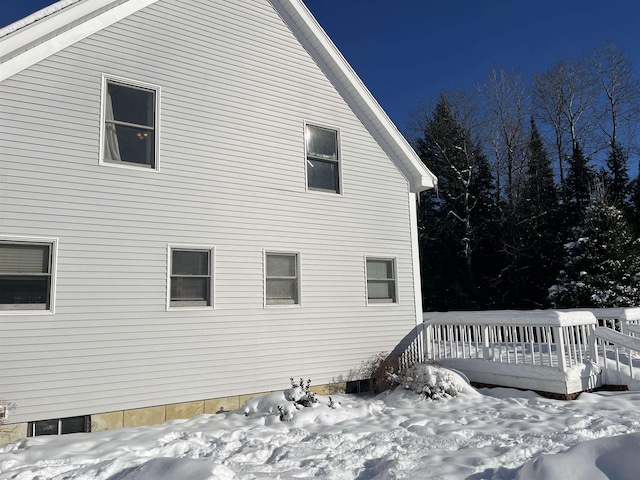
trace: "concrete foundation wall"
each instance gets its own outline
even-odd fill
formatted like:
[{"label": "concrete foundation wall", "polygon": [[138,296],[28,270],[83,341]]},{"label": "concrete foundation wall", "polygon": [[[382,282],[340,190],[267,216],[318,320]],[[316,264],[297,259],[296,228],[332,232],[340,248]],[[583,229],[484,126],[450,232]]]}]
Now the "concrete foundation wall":
[{"label": "concrete foundation wall", "polygon": [[[185,419],[204,414],[214,414],[228,412],[241,408],[250,398],[267,394],[271,392],[262,392],[246,395],[241,395],[190,402],[170,404],[137,409],[101,413],[91,415],[91,431],[95,432],[125,428],[130,428],[160,424],[170,420]],[[0,426],[0,445],[13,442],[27,437],[28,423],[20,423]],[[344,392],[344,384],[312,386],[310,390],[319,395],[327,395]]]}]

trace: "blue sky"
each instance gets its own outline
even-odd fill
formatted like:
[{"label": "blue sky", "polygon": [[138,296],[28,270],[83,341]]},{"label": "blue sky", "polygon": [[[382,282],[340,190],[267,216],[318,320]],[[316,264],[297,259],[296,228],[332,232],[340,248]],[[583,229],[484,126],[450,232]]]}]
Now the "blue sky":
[{"label": "blue sky", "polygon": [[[519,70],[528,78],[532,73],[544,71],[560,58],[577,56],[607,40],[613,40],[629,53],[636,69],[640,69],[640,2],[633,0],[394,0],[305,0],[306,4],[399,128],[403,130],[410,112],[421,101],[434,99],[442,89],[468,89],[481,82],[492,65]],[[53,2],[46,0],[0,0],[0,25],[9,24]]]}]

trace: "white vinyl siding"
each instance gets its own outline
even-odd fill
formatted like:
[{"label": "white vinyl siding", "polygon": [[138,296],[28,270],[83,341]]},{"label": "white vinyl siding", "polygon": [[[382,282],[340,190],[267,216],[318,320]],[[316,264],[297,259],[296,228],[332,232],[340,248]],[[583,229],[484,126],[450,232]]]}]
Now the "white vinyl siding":
[{"label": "white vinyl siding", "polygon": [[[407,181],[289,29],[268,1],[219,0],[186,2],[161,0],[0,83],[0,231],[4,235],[58,238],[55,315],[0,315],[2,395],[20,406],[9,419],[14,423],[59,418],[281,389],[292,375],[310,377],[315,385],[325,384],[381,351],[389,351],[416,325]],[[102,74],[161,87],[159,130],[160,169],[152,174],[146,167],[110,168],[99,164]],[[215,308],[168,307],[168,246],[215,247]],[[310,194],[306,186],[304,122],[340,129],[341,194]],[[264,308],[264,250],[300,253],[302,272],[300,278],[301,306]],[[397,257],[398,303],[392,308],[367,308],[364,256],[370,253]]]},{"label": "white vinyl siding", "polygon": [[159,88],[139,82],[103,75],[101,137],[101,162],[114,165],[140,167],[157,169],[158,161],[157,150],[158,142],[157,127],[159,106],[158,102]]}]

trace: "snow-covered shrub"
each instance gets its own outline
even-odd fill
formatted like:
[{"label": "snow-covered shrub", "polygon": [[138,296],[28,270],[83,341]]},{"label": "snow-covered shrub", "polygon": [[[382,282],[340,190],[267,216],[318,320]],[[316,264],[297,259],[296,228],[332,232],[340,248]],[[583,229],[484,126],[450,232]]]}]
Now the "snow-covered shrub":
[{"label": "snow-covered shrub", "polygon": [[308,407],[318,407],[325,405],[332,409],[336,408],[340,405],[329,397],[328,402],[322,402],[317,398],[315,393],[310,390],[311,380],[307,380],[305,383],[303,378],[298,383],[291,378],[291,387],[287,389],[271,393],[264,396],[251,398],[244,406],[244,413],[247,417],[256,415],[268,417],[273,415],[277,415],[281,421],[292,421],[296,413]]},{"label": "snow-covered shrub", "polygon": [[300,405],[304,407],[308,407],[315,403],[319,402],[318,401],[314,393],[309,390],[311,383],[310,379],[307,380],[306,385],[301,377],[299,383],[295,383],[294,379],[291,377],[291,388],[285,391],[285,398],[297,405]]},{"label": "snow-covered shrub", "polygon": [[[9,416],[10,412],[16,409],[16,404],[6,400],[0,399],[0,426],[5,424]],[[9,438],[10,432],[0,430],[0,442],[4,440],[9,440],[5,436]]]},{"label": "snow-covered shrub", "polygon": [[417,363],[401,374],[397,374],[393,376],[393,380],[401,387],[408,390],[411,390],[432,400],[442,400],[455,397],[464,386],[460,384],[460,380],[450,371],[434,364]]},{"label": "snow-covered shrub", "polygon": [[16,404],[8,401],[6,400],[0,399],[0,425],[5,424],[10,412],[16,409]]}]

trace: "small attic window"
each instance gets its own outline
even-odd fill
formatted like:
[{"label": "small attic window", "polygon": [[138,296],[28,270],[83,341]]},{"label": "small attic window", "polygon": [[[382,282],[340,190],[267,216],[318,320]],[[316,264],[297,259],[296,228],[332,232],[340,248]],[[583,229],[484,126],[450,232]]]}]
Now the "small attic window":
[{"label": "small attic window", "polygon": [[110,164],[157,169],[157,141],[158,87],[105,77],[103,87],[103,93],[102,152],[101,161]]},{"label": "small attic window", "polygon": [[313,190],[335,193],[341,193],[340,169],[339,146],[339,136],[337,130],[319,126],[307,124],[305,133],[306,139],[306,160],[307,182],[308,189]]}]

